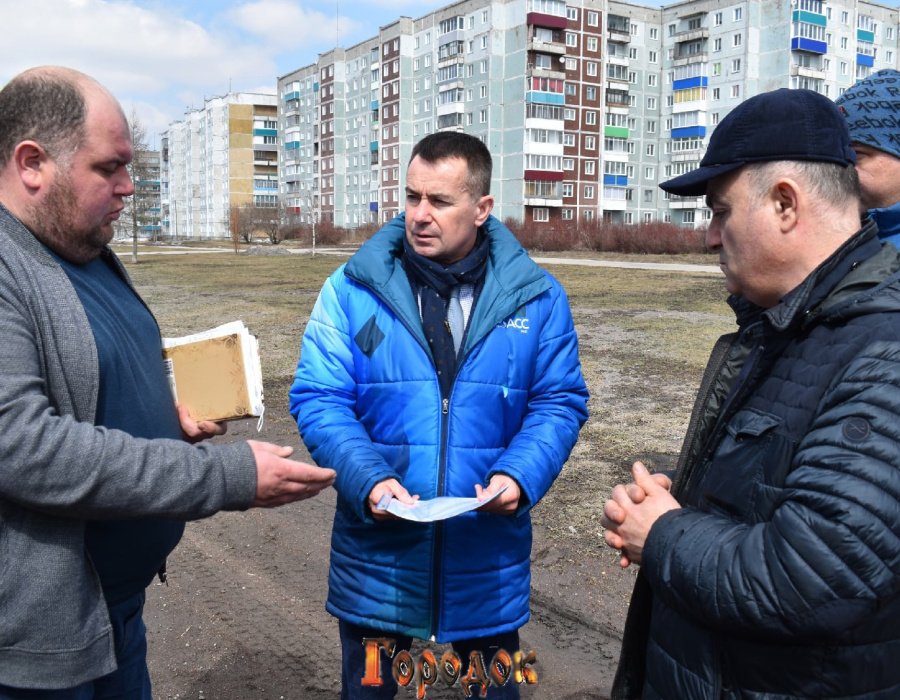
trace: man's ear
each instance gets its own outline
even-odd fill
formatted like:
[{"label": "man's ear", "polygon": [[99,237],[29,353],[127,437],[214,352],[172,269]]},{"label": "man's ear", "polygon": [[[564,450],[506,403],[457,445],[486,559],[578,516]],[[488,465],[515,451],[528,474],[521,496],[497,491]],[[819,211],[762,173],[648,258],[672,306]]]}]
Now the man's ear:
[{"label": "man's ear", "polygon": [[476,218],[475,223],[476,227],[481,226],[486,221],[492,210],[494,203],[494,198],[490,195],[486,195],[481,197],[476,204]]},{"label": "man's ear", "polygon": [[772,203],[781,229],[784,234],[793,229],[797,223],[800,205],[804,198],[796,181],[786,177],[776,181],[771,190]]},{"label": "man's ear", "polygon": [[31,190],[37,190],[47,185],[54,169],[54,163],[44,148],[34,140],[27,140],[19,143],[14,150],[12,161],[18,175],[25,187]]}]

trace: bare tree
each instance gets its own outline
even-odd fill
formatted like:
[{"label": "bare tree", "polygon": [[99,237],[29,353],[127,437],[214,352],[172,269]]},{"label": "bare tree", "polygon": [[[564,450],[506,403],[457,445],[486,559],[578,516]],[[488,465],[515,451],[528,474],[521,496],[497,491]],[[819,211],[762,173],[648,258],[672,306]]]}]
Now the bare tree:
[{"label": "bare tree", "polygon": [[254,234],[264,234],[272,245],[281,242],[284,232],[283,223],[283,214],[281,208],[277,206],[270,207],[253,204],[248,204],[241,207],[241,214],[242,230],[247,232],[248,239]]},{"label": "bare tree", "polygon": [[133,196],[125,200],[125,207],[119,220],[119,231],[126,234],[130,231],[133,243],[131,263],[137,263],[137,247],[140,230],[145,227],[149,230],[159,223],[160,201],[160,168],[159,153],[151,150],[147,130],[136,109],[132,107],[128,121],[135,156],[128,168],[129,174],[134,184],[135,191]]}]

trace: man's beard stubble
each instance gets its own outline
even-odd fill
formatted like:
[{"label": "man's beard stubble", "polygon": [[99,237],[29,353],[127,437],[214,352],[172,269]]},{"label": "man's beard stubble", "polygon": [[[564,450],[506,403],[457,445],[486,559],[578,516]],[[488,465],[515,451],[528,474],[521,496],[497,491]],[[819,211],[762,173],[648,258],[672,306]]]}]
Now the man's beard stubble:
[{"label": "man's beard stubble", "polygon": [[79,205],[68,174],[59,173],[40,205],[33,208],[29,227],[38,239],[66,260],[79,264],[84,264],[96,258],[112,238],[112,225],[107,232],[102,224],[86,229],[78,227],[77,220]]}]

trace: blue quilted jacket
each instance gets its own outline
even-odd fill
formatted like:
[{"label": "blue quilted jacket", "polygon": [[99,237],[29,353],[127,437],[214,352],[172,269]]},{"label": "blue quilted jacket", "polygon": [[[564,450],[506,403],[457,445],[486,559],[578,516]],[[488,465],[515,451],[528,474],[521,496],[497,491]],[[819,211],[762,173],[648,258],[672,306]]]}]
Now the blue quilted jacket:
[{"label": "blue quilted jacket", "polygon": [[733,699],[840,698],[900,698],[900,365],[900,257],[893,246],[881,246],[873,223],[869,223],[773,309],[763,310],[739,299],[734,304],[741,330],[718,344],[700,390],[672,491],[684,507],[663,515],[653,526],[645,544],[642,567],[632,600],[613,698]]},{"label": "blue quilted jacket", "polygon": [[[492,242],[484,285],[469,322],[457,375],[447,402],[443,404],[435,367],[424,336],[416,300],[400,261],[405,219],[401,215],[383,228],[325,283],[304,333],[301,357],[290,393],[290,410],[315,461],[337,471],[338,502],[334,521],[327,609],[338,618],[363,626],[444,642],[490,635],[519,628],[529,617],[531,528],[529,510],[546,493],[568,457],[586,416],[587,393],[578,360],[577,341],[566,296],[559,283],[531,261],[511,233],[492,216],[483,227]],[[423,499],[445,496],[473,497],[475,484],[485,485],[495,472],[509,474],[520,484],[523,496],[514,517],[472,512],[439,523],[375,522],[366,509],[366,497],[376,483],[392,477]]]}]

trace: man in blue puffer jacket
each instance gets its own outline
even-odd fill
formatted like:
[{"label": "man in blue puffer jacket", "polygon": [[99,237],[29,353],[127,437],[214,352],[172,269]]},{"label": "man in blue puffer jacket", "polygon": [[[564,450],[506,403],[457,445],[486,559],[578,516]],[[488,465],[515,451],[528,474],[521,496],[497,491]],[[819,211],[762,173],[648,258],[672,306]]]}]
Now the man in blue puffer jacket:
[{"label": "man in blue puffer jacket", "polygon": [[700,388],[674,481],[651,477],[639,463],[634,466],[635,484],[616,487],[603,515],[607,543],[622,551],[622,564],[642,564],[630,606],[612,698],[732,699],[843,698],[889,699],[900,697],[900,414],[900,255],[894,246],[882,245],[872,221],[859,222],[859,187],[846,120],[828,98],[808,90],[778,90],[748,99],[718,124],[699,168],[660,186],[677,195],[705,196],[713,212],[706,242],[719,256],[739,328],[715,346]]},{"label": "man in blue puffer jacket", "polygon": [[847,118],[850,134],[857,157],[857,170],[859,174],[862,204],[878,227],[880,240],[889,241],[900,249],[900,70],[886,69],[875,73],[844,91],[836,102]]},{"label": "man in blue puffer jacket", "polygon": [[[529,618],[531,528],[529,510],[543,497],[566,461],[586,416],[587,393],[578,358],[577,340],[567,299],[559,283],[533,263],[508,229],[491,216],[491,156],[481,140],[462,133],[440,132],[417,143],[408,168],[406,212],[385,226],[325,283],[306,328],[289,406],[314,460],[336,469],[338,500],[333,530],[327,609],[339,619],[343,653],[342,698],[394,697],[396,690],[388,660],[381,654],[380,686],[363,685],[366,637],[391,637],[399,649],[408,648],[412,637],[452,643],[466,668],[470,652],[480,651],[487,666],[497,650],[518,651],[518,630]],[[438,522],[419,523],[395,518],[378,505],[386,494],[404,503],[444,496],[485,498],[506,489],[478,510]],[[519,697],[516,684],[490,688],[486,697]]]}]

